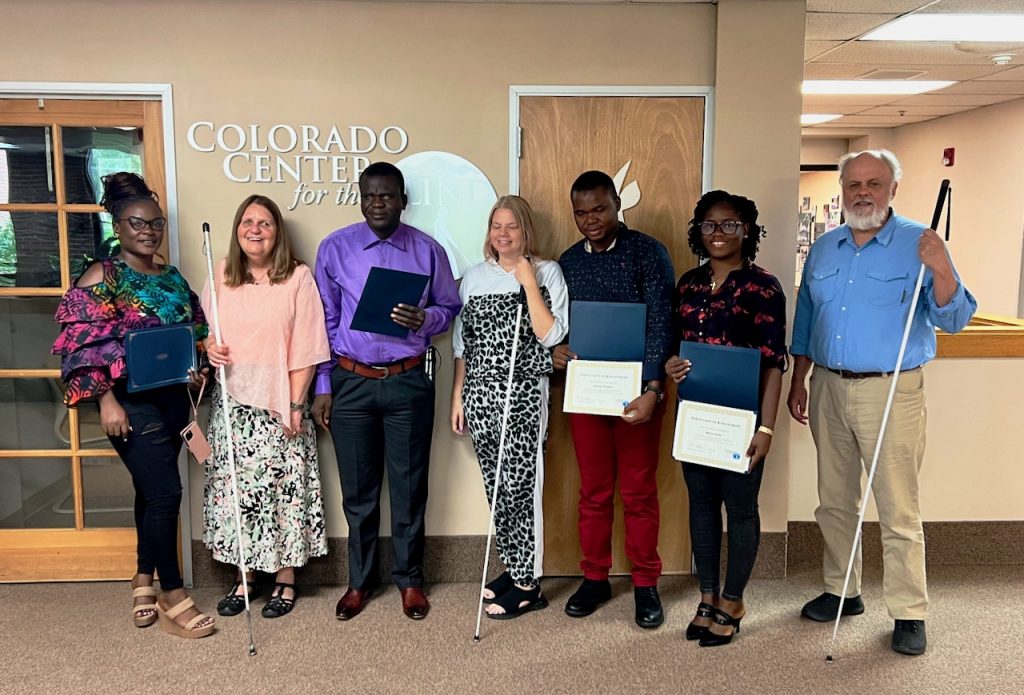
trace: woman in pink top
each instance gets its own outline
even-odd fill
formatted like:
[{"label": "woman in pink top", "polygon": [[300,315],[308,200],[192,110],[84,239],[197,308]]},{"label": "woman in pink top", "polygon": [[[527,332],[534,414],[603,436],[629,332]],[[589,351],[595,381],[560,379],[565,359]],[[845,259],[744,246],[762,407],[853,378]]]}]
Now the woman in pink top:
[{"label": "woman in pink top", "polygon": [[[311,270],[293,255],[278,206],[271,199],[254,194],[245,199],[236,211],[227,258],[219,263],[215,273],[223,344],[217,344],[211,335],[205,344],[213,367],[226,366],[226,383],[215,388],[227,388],[232,431],[227,432],[219,392],[213,395],[208,437],[214,452],[207,464],[204,513],[204,540],[216,560],[237,565],[238,551],[227,457],[229,437],[234,446],[247,568],[276,574],[276,584],[261,614],[271,619],[289,613],[295,602],[295,568],[328,551],[315,432],[308,408],[308,392],[317,364],[330,359],[323,310]],[[218,606],[219,615],[236,615],[244,609],[240,577]],[[209,311],[210,293],[208,285],[203,291],[203,307]]]}]

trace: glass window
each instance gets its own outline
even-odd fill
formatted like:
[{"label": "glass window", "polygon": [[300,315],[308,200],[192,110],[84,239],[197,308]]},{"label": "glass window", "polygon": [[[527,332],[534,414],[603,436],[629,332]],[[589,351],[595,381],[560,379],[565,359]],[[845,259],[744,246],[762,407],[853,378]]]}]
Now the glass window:
[{"label": "glass window", "polygon": [[[81,459],[85,518],[85,527],[114,528],[130,527],[134,525],[134,506],[135,492],[131,477],[124,463],[117,457],[87,457]],[[66,502],[66,509],[73,511],[72,500]]]},{"label": "glass window", "polygon": [[112,220],[107,212],[99,213],[67,213],[68,227],[70,269],[70,277],[73,282],[79,277],[93,260],[115,256],[119,251],[119,243],[113,232]]},{"label": "glass window", "polygon": [[[71,465],[71,458],[0,458],[0,529],[53,528],[74,528],[75,523],[73,509]],[[72,513],[66,513],[65,509],[71,509]]]},{"label": "glass window", "polygon": [[58,329],[54,317],[60,299],[56,297],[0,297],[0,369],[55,369],[60,367],[59,356],[50,354]]},{"label": "glass window", "polygon": [[59,377],[35,377],[31,378],[0,378],[0,422],[5,423],[0,429],[0,449],[70,449],[70,439],[67,435],[67,419]]},{"label": "glass window", "polygon": [[135,127],[102,128],[98,127],[62,127],[62,133],[66,188],[65,194],[67,203],[88,203],[99,204],[102,197],[102,178],[108,174],[123,171],[131,172],[143,176],[143,156],[142,129]]},{"label": "glass window", "polygon": [[13,287],[57,287],[61,286],[60,269],[59,238],[56,213],[46,212],[10,212],[0,214],[0,286]]},{"label": "glass window", "polygon": [[56,197],[54,176],[51,128],[42,126],[0,126],[0,204],[15,203],[56,203]]}]

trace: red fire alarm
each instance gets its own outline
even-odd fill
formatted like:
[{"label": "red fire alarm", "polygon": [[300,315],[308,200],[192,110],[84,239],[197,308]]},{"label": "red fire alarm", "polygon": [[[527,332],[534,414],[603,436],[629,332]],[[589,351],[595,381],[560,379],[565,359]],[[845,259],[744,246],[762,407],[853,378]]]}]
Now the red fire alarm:
[{"label": "red fire alarm", "polygon": [[954,164],[955,152],[955,148],[947,148],[943,150],[942,165],[948,167],[952,167]]}]

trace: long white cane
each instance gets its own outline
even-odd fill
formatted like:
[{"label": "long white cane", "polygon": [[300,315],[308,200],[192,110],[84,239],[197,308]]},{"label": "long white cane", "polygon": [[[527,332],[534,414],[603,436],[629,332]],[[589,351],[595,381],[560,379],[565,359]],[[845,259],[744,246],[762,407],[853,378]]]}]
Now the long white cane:
[{"label": "long white cane", "polygon": [[[227,444],[227,459],[232,491],[234,517],[237,531],[238,555],[238,565],[241,576],[249,640],[249,656],[255,656],[257,652],[254,640],[248,587],[241,514],[234,454],[230,411],[226,383],[226,371],[223,365],[218,368],[218,379],[221,385],[220,393]],[[205,253],[207,264],[210,293],[211,323],[217,344],[222,342],[211,244],[209,223],[204,222],[202,226]]]},{"label": "long white cane", "polygon": [[[830,645],[826,658],[826,663],[833,663],[833,655],[843,608],[854,561],[861,541],[862,526],[884,436],[902,364],[926,269],[922,263],[919,271],[900,345],[884,411],[867,479],[866,486],[858,516],[856,531],[846,571]],[[942,180],[931,225],[932,230],[937,227],[949,187],[949,180]]]},{"label": "long white cane", "polygon": [[525,301],[525,294],[521,288],[515,320],[510,364],[506,388],[505,402],[499,439],[499,444],[495,475],[490,505],[490,515],[486,547],[478,605],[474,642],[479,642],[484,598],[483,593],[486,587],[486,579],[488,571],[492,538],[495,528],[495,513],[498,491],[500,486],[505,444],[509,418],[513,384],[514,368],[518,351],[520,325]]}]

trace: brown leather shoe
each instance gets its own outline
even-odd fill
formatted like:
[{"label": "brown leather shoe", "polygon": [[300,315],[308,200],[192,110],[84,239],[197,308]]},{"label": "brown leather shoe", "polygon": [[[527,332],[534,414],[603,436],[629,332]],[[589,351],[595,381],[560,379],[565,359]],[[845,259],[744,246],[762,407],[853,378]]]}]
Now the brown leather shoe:
[{"label": "brown leather shoe", "polygon": [[373,593],[372,589],[366,590],[362,590],[349,587],[343,596],[338,602],[336,608],[336,618],[339,620],[348,620],[353,618],[361,612]]},{"label": "brown leather shoe", "polygon": [[429,610],[430,604],[421,586],[400,589],[402,599],[403,611],[408,618],[418,620],[425,618]]}]

